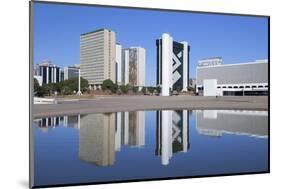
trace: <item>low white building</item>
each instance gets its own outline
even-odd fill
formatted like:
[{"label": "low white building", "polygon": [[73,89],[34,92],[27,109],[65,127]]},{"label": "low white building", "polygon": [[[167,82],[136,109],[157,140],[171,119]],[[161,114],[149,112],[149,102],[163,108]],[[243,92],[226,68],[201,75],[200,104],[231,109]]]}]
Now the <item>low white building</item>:
[{"label": "low white building", "polygon": [[196,79],[196,91],[199,95],[210,96],[224,96],[231,95],[235,96],[254,95],[268,95],[268,60],[257,60],[252,62],[235,64],[212,64],[210,65],[206,64],[197,66]]}]

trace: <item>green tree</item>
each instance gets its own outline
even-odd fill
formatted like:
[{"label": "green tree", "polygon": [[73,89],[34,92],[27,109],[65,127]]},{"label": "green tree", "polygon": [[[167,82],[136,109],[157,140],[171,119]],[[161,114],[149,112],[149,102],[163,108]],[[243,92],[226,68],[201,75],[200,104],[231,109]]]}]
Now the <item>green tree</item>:
[{"label": "green tree", "polygon": [[153,93],[154,89],[154,87],[149,87],[147,88],[150,93]]},{"label": "green tree", "polygon": [[161,92],[161,88],[162,87],[158,86],[156,88],[157,93],[160,93]]},{"label": "green tree", "polygon": [[[74,78],[73,78],[66,80],[65,80],[53,86],[56,91],[61,92],[61,90],[63,94],[69,93],[70,90],[71,95],[73,91],[78,91],[78,77]],[[80,90],[83,92],[87,91],[88,84],[88,80],[85,79],[81,77],[80,80]]]},{"label": "green tree", "polygon": [[33,90],[34,88],[34,93],[37,93],[40,87],[40,86],[38,81],[35,77],[33,83],[34,85]]},{"label": "green tree", "polygon": [[102,86],[102,90],[111,90],[113,88],[114,84],[112,80],[108,79],[107,79],[103,81]]},{"label": "green tree", "polygon": [[144,95],[146,92],[147,88],[146,87],[142,87],[141,91]]},{"label": "green tree", "polygon": [[41,97],[43,97],[48,94],[47,88],[44,86],[39,86],[38,90],[37,88],[36,96]]},{"label": "green tree", "polygon": [[123,94],[127,94],[129,90],[129,85],[122,85],[121,84],[120,89]]},{"label": "green tree", "polygon": [[138,86],[133,86],[132,89],[133,92],[136,93],[138,92]]},{"label": "green tree", "polygon": [[109,90],[113,93],[116,93],[118,89],[118,85],[113,82],[112,80],[108,79],[107,79],[103,81],[102,86],[102,90]]},{"label": "green tree", "polygon": [[63,86],[61,90],[61,93],[64,95],[68,95],[72,94],[72,91],[69,86]]}]

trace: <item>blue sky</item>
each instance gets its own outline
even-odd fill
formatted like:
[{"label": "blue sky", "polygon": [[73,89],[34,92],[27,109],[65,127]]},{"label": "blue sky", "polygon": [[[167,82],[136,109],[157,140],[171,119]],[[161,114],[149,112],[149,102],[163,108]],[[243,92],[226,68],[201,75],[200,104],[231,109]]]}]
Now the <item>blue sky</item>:
[{"label": "blue sky", "polygon": [[152,10],[123,9],[119,8],[91,7],[54,4],[35,3],[34,12],[34,62],[38,63],[45,59],[50,60],[55,64],[61,66],[71,65],[79,63],[79,40],[80,34],[102,28],[107,28],[116,32],[117,42],[124,47],[137,46],[143,46],[146,50],[146,85],[155,85],[156,81],[156,45],[155,40],[160,37],[162,33],[168,33],[173,37],[175,41],[186,41],[191,45],[190,58],[190,77],[195,77],[198,60],[204,58],[217,56],[221,56],[224,64],[240,63],[251,61],[258,59],[266,59],[268,56],[268,22],[267,18],[261,17],[237,16],[206,14],[183,12],[168,12]]}]

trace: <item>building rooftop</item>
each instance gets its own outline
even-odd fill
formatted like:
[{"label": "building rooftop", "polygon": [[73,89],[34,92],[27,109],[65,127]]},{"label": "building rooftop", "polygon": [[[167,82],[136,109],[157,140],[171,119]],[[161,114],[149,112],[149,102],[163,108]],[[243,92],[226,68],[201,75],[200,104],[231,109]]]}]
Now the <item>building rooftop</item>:
[{"label": "building rooftop", "polygon": [[98,32],[108,30],[110,32],[114,32],[112,30],[104,28],[102,28],[92,31],[80,34],[81,36],[84,35],[85,35]]},{"label": "building rooftop", "polygon": [[218,56],[216,57],[211,57],[200,59],[199,61],[209,60],[218,59],[222,59],[222,57]]},{"label": "building rooftop", "polygon": [[197,66],[197,69],[206,68],[215,67],[219,67],[234,66],[240,66],[252,64],[257,64],[268,63],[268,60],[266,59],[260,59],[262,60],[257,60],[250,62],[239,63],[227,64],[210,65],[204,66]]}]

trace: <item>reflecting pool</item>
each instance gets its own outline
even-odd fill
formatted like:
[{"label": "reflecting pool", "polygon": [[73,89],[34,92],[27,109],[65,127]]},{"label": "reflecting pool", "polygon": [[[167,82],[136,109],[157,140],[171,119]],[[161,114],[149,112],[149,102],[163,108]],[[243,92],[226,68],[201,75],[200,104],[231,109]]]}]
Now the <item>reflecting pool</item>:
[{"label": "reflecting pool", "polygon": [[75,115],[42,118],[34,119],[33,124],[34,148],[34,169],[35,185],[46,185],[102,182],[111,181],[179,177],[185,177],[241,173],[264,172],[268,170],[268,111],[220,110],[160,110],[154,111],[118,112],[114,113]]}]

